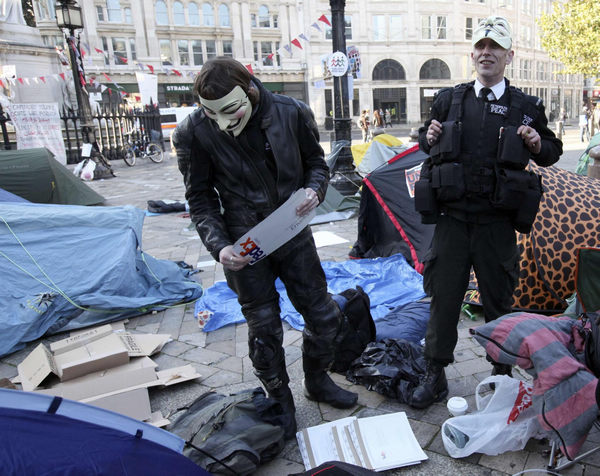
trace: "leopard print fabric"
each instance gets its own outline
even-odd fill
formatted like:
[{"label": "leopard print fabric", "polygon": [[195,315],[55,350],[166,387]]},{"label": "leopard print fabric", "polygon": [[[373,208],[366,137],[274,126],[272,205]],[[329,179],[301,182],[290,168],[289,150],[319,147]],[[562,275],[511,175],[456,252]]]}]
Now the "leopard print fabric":
[{"label": "leopard print fabric", "polygon": [[[521,310],[556,312],[562,311],[567,307],[566,299],[572,296],[575,290],[576,249],[582,247],[600,247],[600,180],[579,175],[554,167],[537,167],[532,162],[529,168],[542,176],[542,182],[545,192],[542,197],[539,210],[529,235],[517,233],[517,242],[520,253],[520,279],[514,294],[513,310]],[[476,281],[472,272],[470,290],[467,292],[465,302],[479,304],[479,294],[476,290]]]}]

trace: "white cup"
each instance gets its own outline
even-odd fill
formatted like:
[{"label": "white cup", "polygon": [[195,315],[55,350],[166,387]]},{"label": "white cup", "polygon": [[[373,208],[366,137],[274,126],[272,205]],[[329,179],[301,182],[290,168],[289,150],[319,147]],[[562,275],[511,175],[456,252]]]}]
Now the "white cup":
[{"label": "white cup", "polygon": [[447,401],[447,406],[449,413],[453,416],[457,416],[464,415],[468,408],[468,403],[464,398],[460,397],[452,397]]}]

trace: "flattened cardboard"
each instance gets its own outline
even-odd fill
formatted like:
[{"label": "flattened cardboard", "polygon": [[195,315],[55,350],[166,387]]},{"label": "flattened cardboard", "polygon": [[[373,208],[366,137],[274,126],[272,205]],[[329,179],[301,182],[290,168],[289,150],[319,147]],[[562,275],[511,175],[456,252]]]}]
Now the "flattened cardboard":
[{"label": "flattened cardboard", "polygon": [[123,334],[118,334],[128,351],[130,357],[150,356],[160,351],[164,346],[168,342],[172,339],[170,334],[133,334],[125,333]]},{"label": "flattened cardboard", "polygon": [[157,380],[156,368],[157,364],[147,357],[134,359],[123,365],[91,373],[66,382],[59,383],[50,388],[37,390],[37,392],[85,402],[92,398],[121,392],[137,388],[144,388],[153,385]]},{"label": "flattened cardboard", "polygon": [[37,387],[42,381],[52,373],[60,377],[60,375],[51,353],[44,344],[39,344],[17,367],[22,387],[26,391],[31,391]]},{"label": "flattened cardboard", "polygon": [[129,360],[129,355],[127,349],[119,337],[115,334],[110,334],[106,336],[96,340],[94,340],[67,352],[54,356],[54,360],[57,368],[58,368],[61,381],[69,380],[98,370],[110,368],[127,363]]},{"label": "flattened cardboard", "polygon": [[55,356],[74,349],[78,347],[113,333],[114,329],[110,324],[101,326],[86,330],[85,332],[80,332],[67,338],[54,342],[50,344],[50,349]]},{"label": "flattened cardboard", "polygon": [[151,418],[152,414],[148,390],[145,388],[140,388],[102,397],[98,397],[87,402],[92,405],[119,413],[135,419],[143,421]]}]

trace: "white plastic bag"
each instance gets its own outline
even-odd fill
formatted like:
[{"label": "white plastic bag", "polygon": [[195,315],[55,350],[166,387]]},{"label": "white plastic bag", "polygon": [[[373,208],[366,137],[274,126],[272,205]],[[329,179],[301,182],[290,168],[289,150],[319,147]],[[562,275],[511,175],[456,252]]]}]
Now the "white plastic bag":
[{"label": "white plastic bag", "polygon": [[[533,389],[531,385],[505,375],[498,375],[486,378],[476,387],[476,399],[477,411],[473,413],[450,418],[442,424],[442,437],[444,445],[449,455],[455,458],[462,458],[477,452],[489,455],[496,455],[509,451],[515,451],[523,449],[530,438],[535,437],[541,438],[545,435],[538,421],[537,416],[532,404],[532,393]],[[484,396],[480,394],[490,389],[489,383],[495,383],[495,390],[489,395]]]}]

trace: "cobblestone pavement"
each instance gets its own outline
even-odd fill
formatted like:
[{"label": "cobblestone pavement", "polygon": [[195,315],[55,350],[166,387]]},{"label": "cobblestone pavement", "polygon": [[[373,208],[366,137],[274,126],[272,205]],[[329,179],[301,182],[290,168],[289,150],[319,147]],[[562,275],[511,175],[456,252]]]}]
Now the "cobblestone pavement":
[{"label": "cobblestone pavement", "polygon": [[[531,440],[525,450],[494,456],[476,454],[458,461],[447,455],[441,440],[440,426],[449,416],[444,401],[424,410],[416,410],[361,387],[350,385],[343,376],[334,374],[335,381],[359,394],[358,406],[349,410],[338,410],[327,405],[308,401],[301,393],[301,333],[286,326],[284,339],[287,363],[297,410],[297,420],[299,429],[351,415],[360,417],[399,411],[406,412],[415,435],[430,459],[421,464],[382,473],[388,475],[494,475],[513,474],[531,468],[544,468],[548,459],[543,453],[549,446]],[[174,338],[154,359],[162,369],[192,363],[203,376],[195,382],[180,384],[164,389],[151,389],[152,411],[161,410],[167,417],[203,393],[211,390],[226,393],[258,386],[248,355],[245,324],[229,326],[207,334],[199,331],[191,304],[133,318],[126,325],[127,329],[148,333],[169,333]],[[140,159],[132,169],[121,162],[113,163],[117,177],[93,182],[89,185],[105,197],[107,206],[133,205],[146,210],[148,200],[184,200],[184,187],[174,159],[167,156],[161,165]],[[220,264],[214,262],[202,245],[188,218],[177,213],[146,217],[143,229],[143,250],[158,258],[186,262],[200,267],[201,271],[193,276],[206,288],[224,277]],[[489,375],[491,368],[484,358],[484,351],[468,334],[469,328],[483,324],[482,318],[471,320],[464,315],[459,324],[459,341],[455,353],[456,362],[447,368],[451,396],[465,396],[472,411],[475,407],[474,395],[476,384]],[[321,260],[344,261],[357,235],[357,219],[353,219],[314,226],[313,231],[328,230],[346,239],[346,243],[318,248]],[[267,476],[279,476],[304,470],[297,444],[295,440],[288,442],[278,458],[262,467],[256,474]],[[0,360],[0,377],[15,377],[16,365],[40,342],[33,342],[23,349]],[[561,474],[573,475],[600,474],[600,452]],[[590,441],[600,442],[600,436],[597,432],[590,435],[584,449],[591,445]],[[54,336],[41,341],[54,340],[62,336]]]}]

